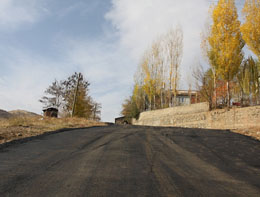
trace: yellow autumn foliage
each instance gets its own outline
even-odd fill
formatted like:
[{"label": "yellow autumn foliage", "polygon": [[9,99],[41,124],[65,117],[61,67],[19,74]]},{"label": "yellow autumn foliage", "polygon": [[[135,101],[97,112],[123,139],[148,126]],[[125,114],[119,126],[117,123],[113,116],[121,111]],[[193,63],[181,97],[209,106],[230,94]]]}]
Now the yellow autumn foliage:
[{"label": "yellow autumn foliage", "polygon": [[208,39],[213,53],[216,59],[217,68],[216,72],[221,75],[224,80],[228,81],[232,80],[235,74],[236,74],[243,59],[243,54],[242,49],[244,46],[244,42],[240,30],[240,21],[238,20],[238,16],[237,11],[234,0],[219,0],[218,4],[213,8],[212,15],[213,23],[211,27],[211,33]]},{"label": "yellow autumn foliage", "polygon": [[251,51],[260,59],[260,0],[246,0],[245,3],[243,10],[243,13],[245,18],[245,22],[241,27],[241,31],[243,35],[243,38],[246,42]]}]

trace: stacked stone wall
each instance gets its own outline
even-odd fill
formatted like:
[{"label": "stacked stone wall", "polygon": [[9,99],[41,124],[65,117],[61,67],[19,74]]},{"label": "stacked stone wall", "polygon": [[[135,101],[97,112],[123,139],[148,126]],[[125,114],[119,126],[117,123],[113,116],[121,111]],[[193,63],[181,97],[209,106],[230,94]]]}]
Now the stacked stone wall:
[{"label": "stacked stone wall", "polygon": [[234,129],[254,127],[260,127],[260,106],[241,108],[223,109],[219,110],[209,111],[209,107],[208,103],[200,103],[198,104],[192,104],[194,105],[176,107],[164,109],[151,111],[141,113],[138,120],[133,120],[134,125],[160,126],[173,126],[178,127],[199,128],[222,129]]}]

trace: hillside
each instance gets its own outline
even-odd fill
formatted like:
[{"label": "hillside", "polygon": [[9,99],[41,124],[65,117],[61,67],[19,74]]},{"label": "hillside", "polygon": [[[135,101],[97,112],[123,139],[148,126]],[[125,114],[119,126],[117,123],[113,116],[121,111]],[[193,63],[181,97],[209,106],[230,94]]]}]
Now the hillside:
[{"label": "hillside", "polygon": [[40,115],[35,113],[24,110],[17,110],[7,111],[0,109],[0,119],[6,119],[20,117],[40,117]]},{"label": "hillside", "polygon": [[15,117],[33,117],[40,116],[40,115],[35,113],[23,110],[13,110],[8,112],[10,113],[10,114]]},{"label": "hillside", "polygon": [[13,116],[12,114],[4,110],[1,110],[0,108],[0,119],[5,119],[9,118]]}]

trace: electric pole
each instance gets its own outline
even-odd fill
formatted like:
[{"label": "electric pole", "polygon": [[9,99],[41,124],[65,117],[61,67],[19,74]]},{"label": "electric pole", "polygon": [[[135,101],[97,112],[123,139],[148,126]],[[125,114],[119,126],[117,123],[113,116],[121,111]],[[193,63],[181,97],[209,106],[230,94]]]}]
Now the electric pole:
[{"label": "electric pole", "polygon": [[73,117],[75,112],[75,108],[77,97],[78,91],[79,83],[82,77],[81,73],[79,73],[77,77],[77,83],[74,95],[73,105],[72,110],[71,117]]}]

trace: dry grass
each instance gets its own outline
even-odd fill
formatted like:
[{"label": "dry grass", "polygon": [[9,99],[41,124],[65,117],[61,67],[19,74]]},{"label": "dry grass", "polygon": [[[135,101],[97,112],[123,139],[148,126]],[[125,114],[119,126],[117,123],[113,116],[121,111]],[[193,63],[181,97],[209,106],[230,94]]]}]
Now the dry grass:
[{"label": "dry grass", "polygon": [[88,120],[81,118],[59,118],[61,119],[53,118],[30,117],[16,117],[18,118],[4,119],[0,120],[0,144],[3,143],[11,141],[17,139],[28,137],[39,135],[49,131],[53,131],[64,128],[76,128],[96,126],[102,126],[106,125],[104,123]]},{"label": "dry grass", "polygon": [[249,136],[257,140],[260,140],[260,127],[249,127],[251,128],[239,129],[232,130],[233,132],[248,136]]}]

